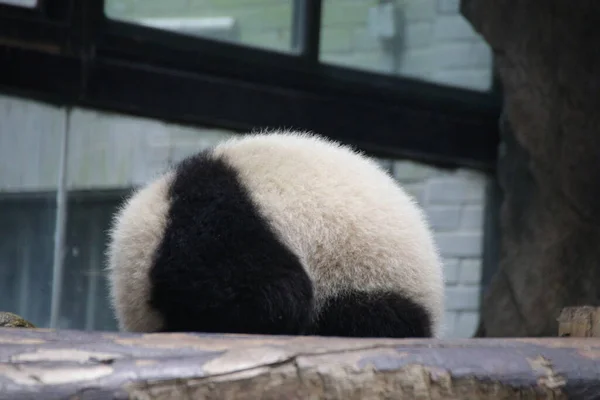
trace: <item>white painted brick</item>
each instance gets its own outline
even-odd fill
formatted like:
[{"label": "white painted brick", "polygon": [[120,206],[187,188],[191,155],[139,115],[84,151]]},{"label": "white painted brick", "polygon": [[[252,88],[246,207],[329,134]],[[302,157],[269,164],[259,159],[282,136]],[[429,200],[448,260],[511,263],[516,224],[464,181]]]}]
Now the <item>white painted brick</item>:
[{"label": "white painted brick", "polygon": [[167,146],[148,144],[144,150],[138,154],[136,162],[132,163],[131,179],[134,184],[145,184],[154,179],[168,168],[169,162],[170,148]]},{"label": "white painted brick", "polygon": [[410,48],[403,51],[400,57],[398,69],[399,74],[406,77],[414,77],[422,79],[427,79],[435,70],[435,59],[436,55],[432,47],[426,48]]},{"label": "white painted brick", "polygon": [[437,16],[434,27],[434,40],[439,41],[450,41],[470,39],[478,36],[470,24],[462,15],[458,14],[459,15],[447,15]]},{"label": "white painted brick", "polygon": [[474,311],[469,311],[467,312],[462,312],[458,313],[456,320],[454,329],[453,336],[459,338],[471,338],[475,332],[477,328],[479,321],[479,313]]},{"label": "white painted brick", "polygon": [[483,212],[484,208],[483,205],[467,205],[463,207],[460,225],[460,229],[473,230],[479,230],[483,229]]},{"label": "white painted brick", "polygon": [[236,135],[235,133],[220,129],[211,129],[197,128],[173,124],[169,124],[169,132],[171,140],[179,146],[184,145],[191,144],[200,148],[204,148],[218,144],[218,143]]},{"label": "white painted brick", "polygon": [[446,310],[451,311],[477,311],[479,307],[479,299],[480,291],[479,287],[445,287],[446,306]]},{"label": "white painted brick", "polygon": [[460,270],[460,259],[444,259],[443,263],[444,271],[444,279],[446,285],[454,285],[458,282],[459,278]]},{"label": "white painted brick", "polygon": [[343,53],[327,53],[322,55],[321,59],[323,62],[350,67],[356,69],[388,74],[392,72],[390,64],[387,60],[387,54],[373,51],[368,53],[361,52]]},{"label": "white painted brick", "polygon": [[453,311],[446,311],[443,318],[443,327],[441,337],[451,337],[454,335],[458,313]]},{"label": "white painted brick", "polygon": [[460,266],[460,276],[459,280],[461,284],[466,285],[481,285],[482,268],[481,259],[462,259]]},{"label": "white painted brick", "polygon": [[441,14],[458,14],[459,12],[460,0],[438,0],[438,13]]},{"label": "white painted brick", "polygon": [[487,176],[481,172],[466,168],[459,168],[453,171],[455,172],[451,175],[457,179],[462,179],[478,184],[484,184],[487,180]]},{"label": "white painted brick", "polygon": [[416,183],[401,183],[405,191],[422,207],[424,203],[423,201],[424,195],[424,186],[422,183],[418,182]]},{"label": "white painted brick", "polygon": [[427,178],[434,176],[438,174],[438,170],[428,165],[410,161],[404,160],[399,161],[393,161],[393,173],[395,178],[402,182],[407,182],[420,181]]},{"label": "white painted brick", "polygon": [[[64,109],[47,105],[36,101],[32,101],[5,95],[0,95],[0,191],[51,190],[56,190],[59,166],[59,156],[61,145],[61,138],[64,132],[67,119]],[[80,137],[76,134],[72,134],[70,142],[74,141],[73,137]],[[73,165],[69,158],[69,172]]]},{"label": "white painted brick", "polygon": [[106,15],[111,18],[116,19],[120,19],[125,14],[131,13],[134,7],[133,2],[129,1],[117,1],[114,0],[106,2],[105,11]]},{"label": "white painted brick", "polygon": [[408,22],[424,20],[433,20],[436,16],[436,0],[419,0],[417,1],[409,1],[405,2],[403,10],[404,14],[404,19]]},{"label": "white painted brick", "polygon": [[404,49],[419,48],[430,47],[433,37],[433,22],[423,21],[418,22],[408,23],[405,28],[403,34],[403,41]]},{"label": "white painted brick", "polygon": [[484,185],[481,181],[473,179],[469,179],[461,177],[452,177],[450,178],[432,178],[427,182],[425,192],[425,201],[429,204],[436,204],[443,205],[471,203],[479,203],[483,202],[484,196]]},{"label": "white painted brick", "polygon": [[434,71],[429,79],[431,82],[467,89],[482,91],[486,91],[490,89],[492,84],[492,73],[490,68],[486,68],[482,69],[449,70]]},{"label": "white painted brick", "polygon": [[465,68],[472,68],[491,69],[492,63],[492,53],[490,48],[484,43],[469,41],[461,41],[453,43],[443,43],[434,47],[435,55],[435,64],[438,69]]},{"label": "white painted brick", "polygon": [[364,29],[358,29],[354,32],[353,49],[356,51],[364,51],[371,52],[374,50],[381,50],[381,41],[376,37],[363,28]]},{"label": "white painted brick", "polygon": [[452,233],[435,233],[435,239],[436,243],[442,256],[447,257],[480,257],[482,249],[482,235],[479,233],[464,233],[454,232]]},{"label": "white painted brick", "polygon": [[430,206],[425,209],[431,228],[437,231],[446,231],[455,230],[459,227],[461,218],[462,210],[460,206]]},{"label": "white painted brick", "polygon": [[490,68],[492,67],[493,59],[493,53],[490,46],[485,41],[477,39],[470,44],[470,49],[468,57],[470,58],[471,65],[476,66],[480,66]]},{"label": "white painted brick", "polygon": [[197,142],[193,142],[186,145],[182,143],[178,143],[171,148],[170,159],[170,163],[177,163],[201,150],[202,147]]}]

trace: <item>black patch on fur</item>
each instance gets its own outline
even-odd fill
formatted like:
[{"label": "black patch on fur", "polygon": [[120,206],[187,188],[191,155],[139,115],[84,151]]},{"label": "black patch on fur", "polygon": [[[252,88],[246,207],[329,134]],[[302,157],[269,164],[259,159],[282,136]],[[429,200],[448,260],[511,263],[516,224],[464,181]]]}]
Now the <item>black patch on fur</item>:
[{"label": "black patch on fur", "polygon": [[164,236],[156,252],[153,266],[150,271],[151,289],[150,305],[161,313],[164,319],[163,332],[183,331],[264,334],[302,334],[310,323],[313,295],[311,283],[298,258],[279,239],[262,216],[241,183],[235,170],[223,160],[214,157],[207,151],[185,160],[179,165],[170,190],[170,208]]},{"label": "black patch on fur", "polygon": [[349,291],[342,295],[327,300],[320,312],[318,317],[310,331],[310,334],[322,336],[373,337],[406,338],[426,338],[432,336],[431,321],[427,312],[423,307],[406,297],[396,293],[388,292],[371,292]]}]

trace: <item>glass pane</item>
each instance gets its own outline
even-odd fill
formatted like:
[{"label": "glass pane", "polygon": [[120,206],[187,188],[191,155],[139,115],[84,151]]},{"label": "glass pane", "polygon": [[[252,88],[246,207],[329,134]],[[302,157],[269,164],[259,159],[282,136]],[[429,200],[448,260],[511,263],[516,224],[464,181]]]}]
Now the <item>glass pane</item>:
[{"label": "glass pane", "polygon": [[[194,152],[228,138],[233,133],[217,130],[185,127],[153,120],[99,112],[75,110],[70,114],[69,151],[67,161],[68,193],[64,264],[58,328],[97,330],[116,330],[117,326],[108,298],[108,287],[104,269],[108,226],[115,211],[132,189],[148,181],[171,164]],[[40,327],[48,327],[50,322],[54,236],[56,213],[56,197],[61,139],[66,125],[66,112],[34,102],[0,96],[0,310],[18,313]],[[379,163],[415,197],[427,215],[444,262],[446,283],[446,312],[444,337],[468,337],[473,334],[479,319],[479,295],[481,288],[483,222],[487,176],[468,170],[449,171],[401,159],[376,159]]]},{"label": "glass pane", "polygon": [[68,213],[65,243],[66,248],[61,299],[59,328],[64,329],[78,329],[108,331],[117,330],[117,323],[109,302],[105,252],[111,220],[117,209],[134,188],[145,183],[161,172],[170,164],[221,139],[230,135],[216,130],[189,128],[148,119],[76,109],[70,114],[69,154],[67,162]]},{"label": "glass pane", "polygon": [[65,245],[66,250],[64,260],[59,327],[63,329],[108,330],[116,330],[117,326],[108,299],[108,290],[106,276],[104,272],[105,263],[104,254],[108,238],[107,234],[112,215],[126,192],[104,193],[70,190],[69,195],[68,212]]},{"label": "glass pane", "polygon": [[479,322],[480,308],[480,295],[482,287],[482,273],[484,222],[486,206],[486,188],[490,178],[481,172],[465,169],[447,170],[408,160],[387,160],[387,168],[395,178],[413,197],[423,209],[433,232],[435,241],[444,264],[445,292],[445,305],[444,326],[442,334],[443,338],[469,338],[474,334]]},{"label": "glass pane", "polygon": [[323,62],[392,75],[396,75],[451,86],[482,91],[490,90],[492,81],[492,51],[479,34],[475,32],[459,11],[460,0],[383,0],[378,2],[371,0],[324,0],[322,24],[320,57]]},{"label": "glass pane", "polygon": [[[100,267],[105,265],[104,253],[110,219],[127,194],[134,188],[150,180],[174,162],[231,136],[230,132],[218,130],[186,127],[154,120],[100,112],[76,110],[72,113],[68,163],[69,207],[66,241],[67,245],[61,309],[61,328],[104,330],[116,330],[116,323],[108,302],[106,276]],[[454,171],[437,168],[403,159],[386,159],[376,158],[378,162],[419,202],[427,216],[444,262],[446,282],[446,312],[444,337],[468,337],[473,334],[479,319],[479,300],[481,287],[483,222],[487,177],[480,173],[461,169]]]},{"label": "glass pane", "polygon": [[28,8],[34,8],[38,6],[38,1],[36,0],[0,0],[0,4],[6,4],[8,5],[21,7]]},{"label": "glass pane", "polygon": [[291,36],[293,0],[151,0],[105,0],[105,13],[109,18],[177,32],[183,34],[192,35],[233,42],[275,50],[288,51],[292,49],[292,40]]},{"label": "glass pane", "polygon": [[16,313],[40,327],[49,327],[52,288],[55,221],[56,217],[56,196],[60,162],[61,142],[65,128],[65,111],[30,101],[0,95],[0,310]]}]

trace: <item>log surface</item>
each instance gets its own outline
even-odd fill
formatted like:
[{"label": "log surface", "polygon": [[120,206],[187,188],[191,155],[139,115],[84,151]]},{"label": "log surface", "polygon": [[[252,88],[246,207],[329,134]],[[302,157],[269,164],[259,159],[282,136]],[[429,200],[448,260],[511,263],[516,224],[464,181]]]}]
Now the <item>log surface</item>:
[{"label": "log surface", "polygon": [[357,339],[190,334],[135,334],[5,328],[0,330],[0,399],[188,399],[192,398],[217,399],[449,399],[600,398],[600,338],[420,340]]},{"label": "log surface", "polygon": [[600,307],[583,306],[585,307],[568,307],[563,309],[558,319],[559,325],[558,333],[560,337],[570,336],[571,337],[600,337]]}]

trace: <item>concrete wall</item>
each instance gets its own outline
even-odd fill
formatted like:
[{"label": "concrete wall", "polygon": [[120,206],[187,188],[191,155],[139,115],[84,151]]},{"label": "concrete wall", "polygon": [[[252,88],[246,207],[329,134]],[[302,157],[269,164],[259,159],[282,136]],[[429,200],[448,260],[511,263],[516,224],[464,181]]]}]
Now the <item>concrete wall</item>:
[{"label": "concrete wall", "polygon": [[[127,188],[146,182],[168,165],[199,149],[209,146],[231,135],[227,131],[194,129],[152,120],[76,109],[70,115],[64,110],[29,101],[0,96],[0,194],[54,190],[57,186],[60,146],[60,140],[70,117],[67,178],[68,188],[89,190]],[[485,176],[465,170],[446,171],[404,160],[379,159],[380,163],[397,178],[425,209],[435,232],[435,238],[445,262],[447,302],[446,337],[466,337],[472,335],[477,322],[481,267],[482,219],[484,199]],[[36,243],[28,243],[32,252],[36,251]],[[47,232],[46,236],[52,237],[52,232]]]},{"label": "concrete wall", "polygon": [[[488,90],[491,85],[491,50],[458,12],[459,0],[397,0],[390,2],[395,8],[391,11],[385,7],[376,8],[377,2],[370,0],[323,0],[321,58],[324,62],[373,71],[399,75],[457,87],[479,90]],[[291,51],[292,0],[114,0],[106,0],[106,13],[112,18],[136,22],[163,17],[175,21],[203,20],[207,36],[224,38],[206,26],[211,24],[234,31],[227,38],[247,45],[282,51]],[[214,20],[215,17],[232,19],[236,26]],[[203,35],[203,29],[198,28],[197,34]]]}]

